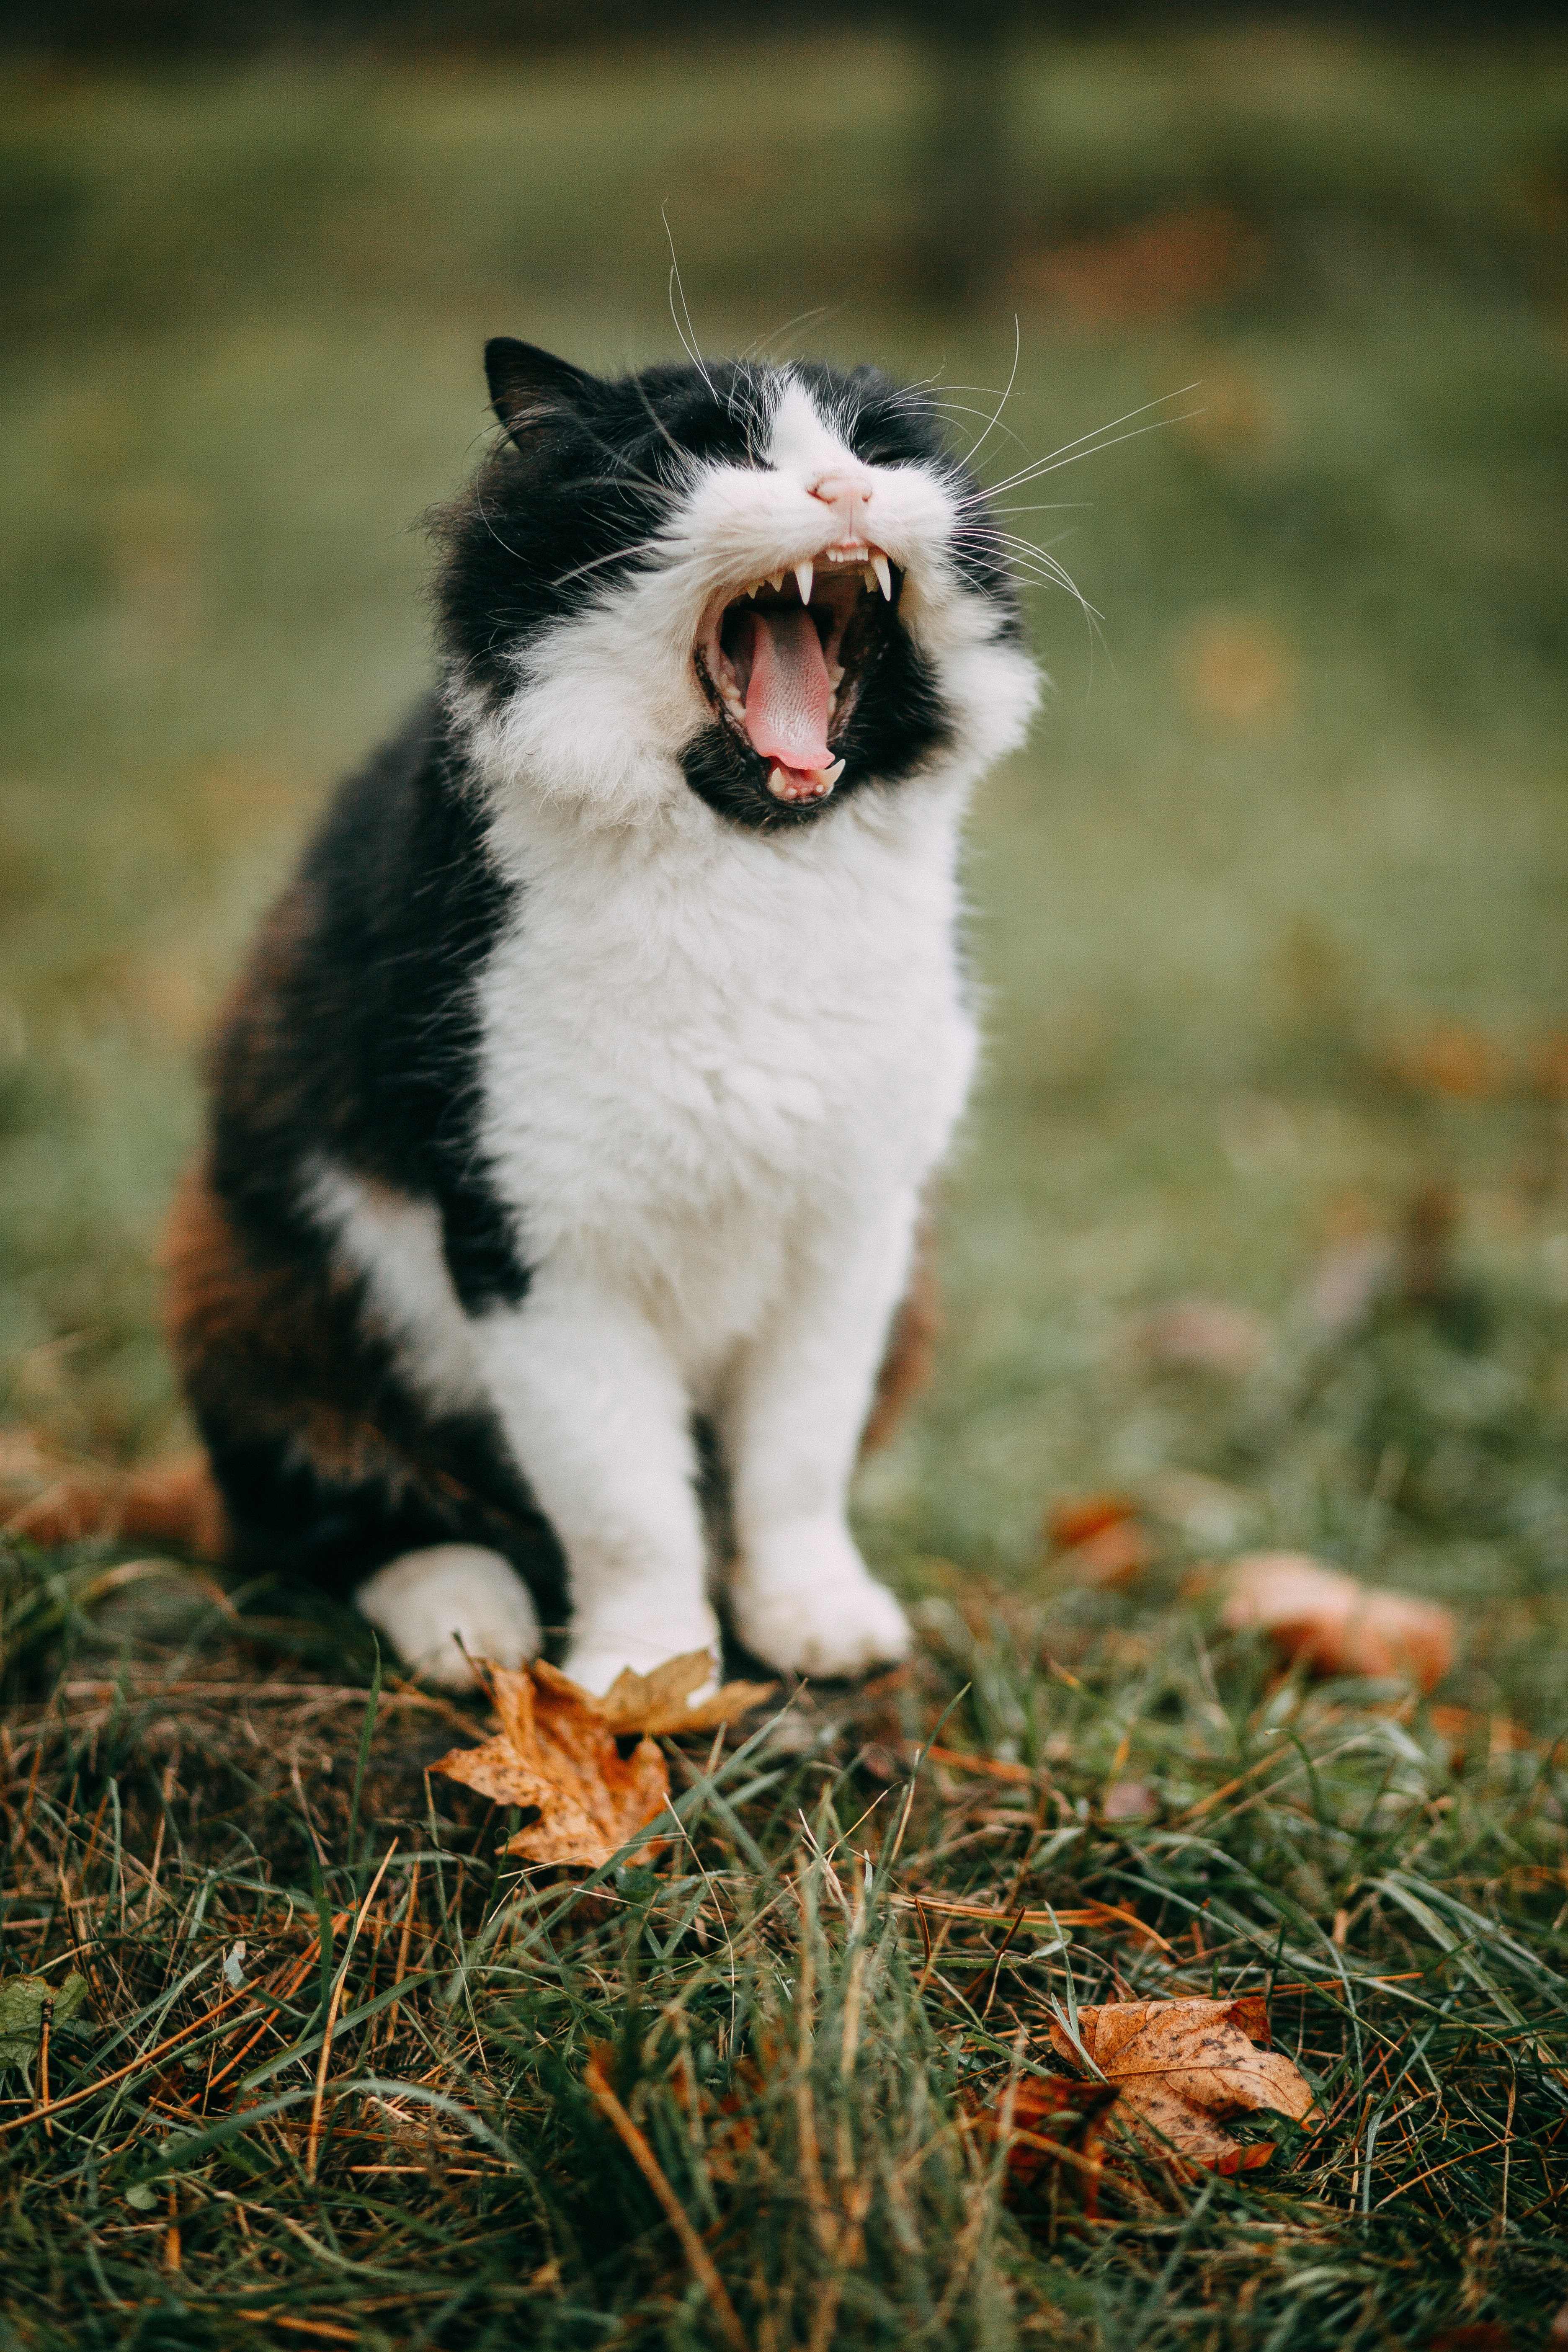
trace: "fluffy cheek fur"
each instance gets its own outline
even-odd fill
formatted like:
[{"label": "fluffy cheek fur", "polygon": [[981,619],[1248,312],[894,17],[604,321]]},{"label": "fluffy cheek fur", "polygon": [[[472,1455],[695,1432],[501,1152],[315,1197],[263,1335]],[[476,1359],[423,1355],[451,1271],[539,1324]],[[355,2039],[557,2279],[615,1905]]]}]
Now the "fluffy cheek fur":
[{"label": "fluffy cheek fur", "polygon": [[775,412],[765,467],[696,465],[647,563],[610,586],[588,609],[542,632],[514,655],[515,690],[499,698],[452,675],[448,700],[492,789],[568,803],[591,823],[647,824],[680,804],[686,792],[680,755],[715,719],[694,670],[693,649],[705,611],[739,583],[809,560],[824,544],[825,510],[810,484],[842,468],[873,480],[877,541],[905,575],[899,615],[934,684],[946,719],[942,752],[921,766],[948,784],[966,784],[1023,739],[1039,697],[1037,669],[1007,633],[996,607],[966,583],[952,554],[961,515],[956,492],[930,467],[915,464],[867,468],[800,387],[788,388]]}]

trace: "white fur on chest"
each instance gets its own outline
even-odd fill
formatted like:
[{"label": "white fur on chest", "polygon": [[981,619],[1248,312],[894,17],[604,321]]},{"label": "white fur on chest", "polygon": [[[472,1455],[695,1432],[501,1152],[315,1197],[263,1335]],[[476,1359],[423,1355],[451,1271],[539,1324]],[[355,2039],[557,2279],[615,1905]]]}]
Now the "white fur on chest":
[{"label": "white fur on chest", "polygon": [[875,795],[805,832],[760,837],[723,824],[695,801],[654,828],[591,828],[538,803],[506,821],[504,857],[521,885],[518,920],[489,959],[481,984],[482,1143],[495,1182],[519,1217],[525,1255],[535,1265],[566,1262],[643,1297],[689,1370],[704,1369],[751,1326],[787,1281],[790,1255],[829,1220],[919,1188],[942,1149],[963,1102],[973,1055],[973,1031],[961,1003],[954,950],[956,794],[914,786],[895,810]]}]

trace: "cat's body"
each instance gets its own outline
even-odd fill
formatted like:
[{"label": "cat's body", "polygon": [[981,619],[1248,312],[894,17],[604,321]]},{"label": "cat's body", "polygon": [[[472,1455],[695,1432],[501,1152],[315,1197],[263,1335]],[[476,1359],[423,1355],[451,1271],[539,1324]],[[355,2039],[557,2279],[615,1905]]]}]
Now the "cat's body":
[{"label": "cat's body", "polygon": [[889,1325],[908,1281],[921,1194],[962,1107],[974,1051],[955,943],[958,828],[970,782],[1025,727],[1036,690],[995,542],[924,405],[865,372],[670,370],[605,386],[515,344],[489,352],[496,407],[510,436],[443,522],[446,691],[343,793],[263,937],[216,1044],[212,1144],[177,1213],[171,1252],[174,1342],[241,1556],[358,1585],[361,1604],[409,1659],[458,1679],[458,1649],[518,1657],[537,1644],[534,1613],[508,1561],[524,1569],[550,1620],[571,1614],[570,1671],[592,1685],[714,1641],[695,1427],[706,1424],[722,1458],[735,1544],[729,1601],[742,1640],[775,1665],[833,1675],[899,1654],[907,1634],[896,1602],[866,1574],[845,1526],[846,1494]]}]

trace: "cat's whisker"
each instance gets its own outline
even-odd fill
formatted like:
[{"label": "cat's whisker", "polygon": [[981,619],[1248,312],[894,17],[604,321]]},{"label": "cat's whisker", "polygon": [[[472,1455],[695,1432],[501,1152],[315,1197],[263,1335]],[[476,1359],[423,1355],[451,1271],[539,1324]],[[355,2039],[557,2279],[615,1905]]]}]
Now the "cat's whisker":
[{"label": "cat's whisker", "polygon": [[[716,401],[718,396],[699,351],[679,272],[673,235],[668,219],[667,204],[661,206],[661,219],[665,226],[671,254],[671,268],[668,292],[671,315],[679,337],[689,359]],[[685,316],[685,331],[675,310],[675,293],[679,292],[681,310]]]},{"label": "cat's whisker", "polygon": [[[1097,455],[1126,439],[1186,421],[1202,411],[1185,412],[1182,416],[1162,419],[1127,434],[1115,434],[1113,428],[1166,401],[1183,396],[1197,386],[1195,383],[1147,403],[1065,445],[1006,479],[972,493],[968,504],[983,504],[1065,465],[1077,462],[1082,457]],[[1114,434],[1112,439],[1100,440],[1101,434]],[[1081,446],[1093,442],[1092,448]]]},{"label": "cat's whisker", "polygon": [[1021,331],[1019,318],[1015,314],[1015,355],[1007,383],[999,399],[996,409],[984,430],[966,453],[966,461],[973,466],[979,450],[994,428],[1015,384],[1021,356]]},{"label": "cat's whisker", "polygon": [[657,539],[646,539],[627,545],[590,560],[554,578],[550,583],[552,589],[563,586],[572,581],[605,565],[623,562],[633,555],[653,551],[661,544]]}]

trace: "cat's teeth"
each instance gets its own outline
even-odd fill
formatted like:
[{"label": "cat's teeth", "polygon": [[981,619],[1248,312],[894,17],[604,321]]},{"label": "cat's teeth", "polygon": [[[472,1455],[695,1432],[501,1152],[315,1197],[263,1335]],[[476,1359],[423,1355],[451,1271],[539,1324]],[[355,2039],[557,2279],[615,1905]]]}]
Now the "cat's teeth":
[{"label": "cat's teeth", "polygon": [[870,556],[870,565],[884,599],[890,602],[892,595],[890,567],[888,559],[884,553],[875,552]]},{"label": "cat's teeth", "polygon": [[868,562],[863,567],[863,583],[864,592],[868,593],[875,593],[878,584],[877,578]]},{"label": "cat's teeth", "polygon": [[810,560],[795,564],[794,571],[803,606],[810,605],[814,579],[814,565]]},{"label": "cat's teeth", "polygon": [[769,771],[768,787],[774,796],[789,803],[796,803],[826,798],[844,771],[845,762],[841,758],[824,770],[809,772],[800,779],[786,772],[782,765],[775,763]]},{"label": "cat's teeth", "polygon": [[768,576],[769,583],[775,593],[782,591],[784,573],[781,571]]},{"label": "cat's teeth", "polygon": [[830,667],[828,673],[831,686],[836,689],[842,682],[845,676],[845,670],[843,665],[836,664]]}]

